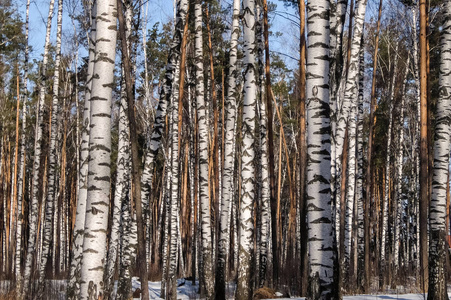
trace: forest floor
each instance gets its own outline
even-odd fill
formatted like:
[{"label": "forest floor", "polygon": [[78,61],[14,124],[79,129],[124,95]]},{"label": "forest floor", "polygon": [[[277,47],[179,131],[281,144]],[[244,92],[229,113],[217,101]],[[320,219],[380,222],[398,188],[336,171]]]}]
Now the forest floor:
[{"label": "forest floor", "polygon": [[[397,289],[388,290],[383,295],[380,291],[377,294],[365,295],[343,296],[343,300],[427,300],[427,294],[417,293],[403,293],[402,286]],[[192,281],[180,279],[178,280],[177,299],[200,299],[198,292],[198,285],[192,285]],[[150,299],[156,299],[160,300],[161,290],[161,282],[149,282],[149,291]],[[229,283],[227,289],[227,299],[234,299],[235,283]],[[133,291],[140,287],[140,284],[137,278],[133,278]],[[305,297],[293,297],[289,298],[277,298],[280,299],[288,299],[305,300]],[[448,287],[448,293],[451,300],[451,286]]]},{"label": "forest floor", "polygon": [[[368,295],[364,295],[344,296],[343,300],[427,300],[427,294],[417,293],[402,293],[402,290],[393,289],[383,292],[379,292]],[[183,300],[194,299],[201,299],[198,293],[198,281],[194,286],[190,280],[180,279],[178,280],[177,299]],[[50,280],[51,283],[46,292],[47,299],[54,300],[65,299],[65,290],[66,280]],[[149,293],[150,299],[161,300],[161,282],[149,282]],[[0,280],[0,299],[2,299],[3,293],[10,288],[9,281],[5,280],[5,281]],[[234,299],[235,283],[229,283],[227,289],[227,299]],[[132,287],[133,291],[140,287],[139,278],[135,277],[132,280]],[[277,298],[280,299],[287,299],[306,300],[302,297],[293,297],[289,298]],[[448,294],[451,300],[451,286],[448,286]],[[8,300],[13,298],[4,298]],[[136,300],[141,298],[132,298]]]}]

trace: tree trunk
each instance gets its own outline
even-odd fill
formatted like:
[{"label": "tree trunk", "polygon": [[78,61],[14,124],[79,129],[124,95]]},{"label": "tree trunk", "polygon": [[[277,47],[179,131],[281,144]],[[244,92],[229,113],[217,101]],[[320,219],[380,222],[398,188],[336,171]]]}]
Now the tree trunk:
[{"label": "tree trunk", "polygon": [[37,112],[35,138],[33,171],[32,182],[33,190],[32,188],[31,208],[29,215],[29,235],[25,268],[24,273],[24,281],[22,297],[25,297],[30,291],[30,280],[32,272],[33,258],[36,252],[35,245],[37,235],[38,203],[39,202],[38,197],[41,184],[40,183],[40,172],[41,162],[40,158],[42,150],[41,148],[41,144],[43,136],[45,100],[46,88],[46,72],[48,59],[48,55],[50,43],[51,23],[53,18],[54,0],[50,0],[49,11],[47,21],[47,25],[43,60],[40,74],[42,81],[39,87],[39,99],[37,105]]},{"label": "tree trunk", "polygon": [[267,118],[266,105],[264,101],[265,91],[265,87],[264,80],[265,76],[264,69],[264,56],[263,52],[264,48],[262,31],[261,16],[261,5],[257,2],[256,30],[257,38],[257,53],[258,79],[258,86],[260,90],[258,94],[258,110],[260,114],[259,119],[259,130],[260,134],[259,151],[260,160],[259,177],[260,185],[259,214],[259,223],[257,226],[256,234],[261,238],[257,241],[257,256],[255,260],[256,270],[259,270],[258,276],[258,280],[255,285],[261,288],[266,285],[266,281],[267,262],[269,249],[268,244],[269,237],[270,207],[270,184],[268,168]]},{"label": "tree trunk", "polygon": [[264,27],[265,49],[265,66],[266,88],[265,90],[267,114],[268,146],[269,171],[270,185],[271,224],[272,254],[273,280],[273,284],[276,288],[279,275],[279,255],[278,238],[277,215],[277,205],[274,166],[275,168],[274,159],[274,148],[273,125],[273,119],[272,98],[273,96],[270,92],[271,83],[270,70],[269,38],[268,12],[267,1],[263,0],[263,15]]},{"label": "tree trunk", "polygon": [[375,111],[377,107],[376,90],[376,84],[377,64],[379,40],[380,26],[382,14],[382,0],[380,0],[376,34],[375,43],[375,52],[373,58],[373,69],[372,82],[371,97],[369,130],[366,178],[366,190],[364,210],[364,270],[363,289],[364,293],[368,293],[370,285],[370,214],[369,216],[370,210],[372,181],[372,158],[373,138],[373,134],[375,122]]},{"label": "tree trunk", "polygon": [[[389,265],[387,262],[391,261],[386,258],[386,251],[388,243],[388,238],[389,224],[388,226],[389,215],[390,183],[392,178],[391,175],[391,159],[392,137],[392,125],[394,116],[393,109],[394,96],[395,86],[396,72],[398,59],[398,46],[396,46],[395,53],[394,63],[392,71],[392,79],[390,88],[389,109],[388,120],[389,118],[389,123],[387,131],[387,152],[385,170],[385,188],[383,210],[383,224],[382,228],[381,249],[381,271],[385,278],[386,278],[387,273]],[[395,230],[394,228],[391,229]]]},{"label": "tree trunk", "polygon": [[25,35],[26,43],[25,49],[23,82],[22,95],[21,95],[23,103],[22,120],[22,132],[20,144],[20,160],[19,175],[17,185],[17,215],[16,219],[17,223],[16,228],[16,246],[15,267],[16,289],[20,294],[22,287],[22,270],[21,266],[22,256],[22,232],[23,216],[22,212],[23,208],[23,196],[25,161],[25,151],[27,114],[28,90],[27,92],[28,79],[29,46],[28,44],[29,34],[29,12],[30,0],[27,0],[26,9]]},{"label": "tree trunk", "polygon": [[358,218],[357,223],[357,242],[356,244],[358,248],[357,253],[357,287],[359,290],[362,284],[364,267],[364,198],[363,181],[364,177],[363,164],[363,125],[364,113],[363,109],[364,99],[364,71],[365,73],[364,55],[365,51],[363,45],[364,37],[362,33],[360,54],[359,71],[359,92],[358,96],[357,129],[357,176],[356,191],[357,213]]},{"label": "tree trunk", "polygon": [[[348,174],[347,185],[346,208],[344,246],[344,265],[347,266],[350,264],[351,240],[353,206],[355,194],[355,173],[356,151],[355,145],[356,139],[356,122],[359,74],[361,39],[363,35],[363,31],[367,0],[361,0],[356,2],[354,29],[353,33],[352,42],[350,46],[350,55],[348,63],[349,66],[347,76],[346,86],[344,96],[344,101],[349,101],[350,105],[350,114],[348,120],[348,145],[349,149],[348,153]],[[343,275],[348,278],[348,268],[345,267]]]},{"label": "tree trunk", "polygon": [[110,195],[110,164],[111,142],[111,110],[112,88],[111,83],[114,78],[114,69],[116,37],[117,33],[116,27],[109,24],[116,24],[117,9],[115,0],[97,2],[97,14],[103,18],[96,18],[96,39],[95,56],[103,58],[96,60],[94,65],[91,96],[89,153],[90,159],[88,165],[89,172],[88,179],[86,215],[81,272],[81,284],[80,299],[96,299],[103,296],[103,280],[104,266],[103,262],[106,258],[106,243]]},{"label": "tree trunk", "polygon": [[[407,80],[409,70],[410,56],[408,56],[406,61],[406,65],[402,88],[402,92],[398,118],[398,127],[399,125],[398,134],[398,151],[396,161],[396,181],[395,204],[396,208],[395,223],[395,235],[394,239],[395,243],[394,256],[394,270],[396,275],[398,274],[399,264],[399,249],[401,242],[399,238],[401,234],[403,213],[402,212],[402,197],[403,165],[404,133],[404,99],[405,97]],[[409,247],[408,242],[405,247]],[[400,54],[396,53],[397,57]]]},{"label": "tree trunk", "polygon": [[[59,78],[61,58],[61,47],[62,25],[63,0],[58,0],[57,30],[56,51],[55,67],[53,87],[51,123],[51,132],[49,152],[48,186],[45,204],[45,218],[44,225],[43,248],[39,271],[39,284],[38,297],[42,297],[43,295],[45,283],[44,279],[47,262],[50,251],[51,242],[54,228],[53,230],[52,220],[54,220],[54,208],[57,203],[56,193],[57,183],[57,163],[58,165],[57,148],[58,123],[60,107],[59,88]],[[57,240],[53,240],[53,244],[55,244]]]},{"label": "tree trunk", "polygon": [[299,93],[300,106],[299,111],[299,150],[300,154],[299,161],[299,179],[300,185],[299,196],[300,223],[298,226],[300,233],[301,244],[300,251],[300,257],[301,296],[307,294],[308,278],[308,258],[307,245],[308,233],[306,221],[307,214],[306,197],[306,177],[307,155],[306,132],[306,80],[306,72],[305,68],[306,58],[305,22],[305,0],[299,0],[300,32],[300,50]]},{"label": "tree trunk", "polygon": [[93,78],[95,54],[96,36],[96,21],[97,3],[93,1],[91,8],[91,24],[89,38],[89,58],[87,72],[87,86],[85,94],[82,127],[82,133],[80,147],[80,161],[78,185],[78,199],[76,207],[76,215],[73,233],[70,274],[67,290],[67,296],[69,300],[75,300],[79,298],[81,279],[81,264],[83,253],[83,246],[85,222],[87,200],[88,172],[90,124],[91,94]]},{"label": "tree trunk", "polygon": [[437,103],[434,149],[434,163],[429,221],[430,227],[429,258],[429,279],[428,300],[447,300],[446,270],[445,261],[448,254],[448,246],[446,240],[448,229],[446,228],[447,204],[447,191],[449,184],[448,178],[451,137],[450,133],[451,129],[451,77],[450,73],[451,67],[451,1],[444,1],[444,12],[445,18],[441,35],[440,44],[441,52],[439,85],[440,87],[440,96]]},{"label": "tree trunk", "polygon": [[199,181],[200,221],[201,225],[202,263],[199,276],[203,277],[204,289],[205,293],[204,297],[211,300],[214,296],[214,279],[212,261],[212,246],[211,223],[209,191],[208,164],[209,159],[208,154],[208,129],[206,117],[206,110],[204,96],[204,77],[203,54],[202,21],[202,1],[198,0],[195,3],[195,55],[196,77],[196,92],[197,114],[199,133]]},{"label": "tree trunk", "polygon": [[228,86],[226,100],[224,109],[226,110],[226,123],[224,127],[225,135],[224,146],[224,164],[222,182],[221,212],[219,234],[219,244],[216,271],[215,293],[218,300],[225,300],[227,260],[227,254],[229,250],[230,238],[230,229],[229,225],[230,215],[230,205],[233,200],[233,196],[234,192],[233,185],[235,166],[235,162],[234,157],[236,112],[236,105],[237,89],[236,85],[237,69],[237,50],[239,31],[240,0],[233,0],[233,7],[232,33],[230,43],[229,66],[230,64],[227,82]]},{"label": "tree trunk", "polygon": [[419,40],[420,46],[420,115],[420,205],[419,209],[420,227],[420,254],[420,269],[421,291],[428,291],[428,242],[427,231],[428,209],[428,188],[429,190],[428,178],[429,174],[428,169],[428,128],[427,124],[428,114],[428,102],[427,83],[428,79],[427,68],[427,42],[426,38],[428,24],[427,23],[427,7],[426,0],[419,0],[420,16],[420,36]]},{"label": "tree trunk", "polygon": [[243,38],[244,42],[243,47],[244,56],[243,60],[244,68],[244,83],[242,127],[243,135],[242,146],[241,169],[240,171],[242,183],[241,194],[241,201],[239,211],[239,259],[238,279],[237,286],[236,299],[241,300],[246,300],[251,299],[253,285],[251,281],[253,270],[253,232],[254,228],[253,223],[253,203],[255,195],[255,176],[254,161],[255,153],[253,145],[255,141],[255,125],[257,92],[255,62],[256,62],[254,49],[256,48],[255,37],[255,0],[245,0],[243,3],[244,12],[243,21]]},{"label": "tree trunk", "polygon": [[137,255],[137,261],[141,284],[142,299],[149,300],[146,251],[145,233],[142,211],[140,161],[138,155],[138,145],[137,128],[135,114],[134,84],[131,77],[132,69],[130,58],[130,48],[127,42],[127,35],[126,31],[122,4],[122,0],[117,0],[119,27],[119,32],[121,39],[121,48],[125,78],[128,113],[128,117],[130,132],[130,139],[132,162],[131,166],[133,203],[135,204],[135,209],[137,225],[138,244]]},{"label": "tree trunk", "polygon": [[306,74],[308,74],[306,83],[307,99],[307,138],[308,152],[307,175],[307,214],[309,226],[308,230],[310,263],[308,299],[338,299],[338,291],[334,289],[334,261],[336,257],[334,249],[330,187],[331,172],[330,163],[330,138],[329,79],[329,1],[317,1],[308,1],[307,8],[307,17],[311,26],[308,26],[308,42],[307,67]]},{"label": "tree trunk", "polygon": [[[129,127],[127,112],[128,107],[125,89],[125,76],[123,76],[121,84],[121,95],[119,111],[119,119],[118,132],[119,136],[118,141],[117,170],[115,191],[113,203],[113,211],[111,232],[108,250],[107,268],[105,278],[105,295],[107,298],[112,296],[112,293],[114,285],[114,276],[118,250],[119,239],[125,239],[126,237],[120,234],[120,224],[131,220],[121,221],[121,213],[125,200],[129,200],[128,193],[129,193],[130,167],[130,150]],[[127,295],[123,295],[125,300]],[[130,205],[128,203],[124,205]]]}]

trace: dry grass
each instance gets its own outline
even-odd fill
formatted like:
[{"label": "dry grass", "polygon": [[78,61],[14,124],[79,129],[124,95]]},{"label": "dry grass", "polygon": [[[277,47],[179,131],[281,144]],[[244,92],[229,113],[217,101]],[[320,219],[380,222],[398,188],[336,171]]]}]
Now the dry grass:
[{"label": "dry grass", "polygon": [[253,300],[278,298],[276,296],[276,291],[267,287],[263,287],[255,291],[253,295]]},{"label": "dry grass", "polygon": [[15,290],[11,290],[4,294],[2,292],[0,295],[0,300],[13,300],[17,299],[17,294]]}]

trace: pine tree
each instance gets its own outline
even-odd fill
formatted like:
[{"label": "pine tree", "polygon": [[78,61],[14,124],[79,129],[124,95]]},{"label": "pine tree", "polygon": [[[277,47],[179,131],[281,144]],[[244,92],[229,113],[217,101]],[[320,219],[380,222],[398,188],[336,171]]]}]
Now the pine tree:
[{"label": "pine tree", "polygon": [[420,184],[420,198],[419,203],[420,237],[419,235],[420,245],[419,253],[420,259],[420,273],[423,291],[428,290],[428,245],[427,229],[428,211],[429,193],[428,150],[428,93],[427,89],[428,75],[427,64],[428,66],[427,31],[427,0],[419,0],[420,20],[420,34],[419,38],[420,50],[420,66],[419,70],[420,76],[420,172],[419,176]]}]

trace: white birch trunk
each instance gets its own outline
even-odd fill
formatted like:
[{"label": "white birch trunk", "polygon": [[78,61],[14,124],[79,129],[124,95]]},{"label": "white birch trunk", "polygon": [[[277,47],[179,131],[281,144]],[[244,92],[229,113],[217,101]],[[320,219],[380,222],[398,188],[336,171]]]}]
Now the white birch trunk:
[{"label": "white birch trunk", "polygon": [[[55,227],[51,220],[55,220],[54,207],[57,208],[58,202],[56,197],[57,181],[57,171],[58,158],[57,152],[58,120],[60,111],[59,86],[59,69],[61,61],[61,47],[62,25],[63,0],[58,0],[57,30],[56,53],[52,101],[51,128],[51,132],[49,152],[48,177],[48,187],[45,205],[45,220],[41,226],[44,226],[43,245],[43,251],[40,263],[39,272],[39,285],[38,298],[43,296],[45,282],[44,281],[45,270],[50,250],[51,242],[53,233]],[[56,245],[56,239],[53,239],[53,245]],[[53,257],[55,257],[55,252],[53,252]]]},{"label": "white birch trunk", "polygon": [[267,116],[265,98],[265,85],[264,62],[264,46],[262,29],[263,29],[260,13],[261,6],[257,3],[257,51],[258,55],[257,59],[258,63],[259,87],[260,91],[259,92],[258,105],[260,116],[259,115],[260,137],[260,160],[261,164],[259,172],[260,172],[260,194],[261,198],[260,213],[260,228],[257,229],[257,234],[260,234],[260,239],[257,243],[258,248],[257,253],[258,257],[256,257],[257,270],[259,270],[259,280],[257,286],[262,287],[265,285],[266,279],[267,266],[270,235],[269,237],[270,215],[270,182],[268,166],[269,166],[267,137],[268,133],[267,124]]},{"label": "white birch trunk", "polygon": [[449,164],[451,137],[451,31],[451,0],[446,0],[444,3],[444,22],[440,42],[441,52],[439,84],[440,88],[440,95],[437,105],[434,150],[434,163],[432,185],[432,192],[429,213],[430,234],[429,251],[429,281],[428,300],[448,300],[446,278],[446,255],[448,255],[448,246],[446,240],[448,233],[446,226],[447,206],[447,191],[449,168]]},{"label": "white birch trunk", "polygon": [[253,203],[255,195],[255,172],[254,161],[255,153],[254,149],[255,137],[256,102],[257,98],[256,71],[256,57],[255,52],[256,48],[255,35],[255,0],[244,0],[243,3],[244,14],[243,19],[243,50],[244,54],[243,61],[244,71],[243,75],[244,79],[243,109],[241,170],[240,171],[242,183],[241,194],[241,200],[239,210],[239,249],[238,257],[239,263],[236,299],[241,300],[250,299],[252,292],[251,278],[253,270],[252,266],[253,258]]},{"label": "white birch trunk", "polygon": [[[420,151],[420,123],[421,115],[420,106],[421,108],[420,99],[420,90],[419,67],[418,37],[417,30],[417,18],[418,8],[415,4],[412,8],[412,24],[413,46],[413,54],[415,85],[416,109],[416,114],[415,131],[416,163],[415,168],[416,172],[416,176],[415,191],[420,191],[420,159],[419,155]],[[416,236],[416,248],[419,254],[420,244],[420,232],[419,205],[420,200],[419,193],[415,192],[415,206],[416,218],[415,216],[416,230],[415,234]],[[416,255],[415,264],[416,270],[420,270],[420,255]]]},{"label": "white birch trunk", "polygon": [[[150,138],[148,144],[144,167],[141,179],[141,196],[143,204],[149,203],[153,177],[152,167],[156,156],[160,147],[161,143],[167,110],[173,90],[174,74],[176,71],[176,67],[179,63],[179,59],[183,34],[187,3],[187,0],[177,0],[177,7],[181,6],[186,8],[180,12],[181,16],[177,17],[173,38],[171,42],[165,74],[165,81],[160,93],[160,99],[156,111],[155,120]],[[144,214],[148,216],[149,212],[148,209],[149,205],[144,205]],[[176,7],[174,7],[175,12]]]},{"label": "white birch trunk", "polygon": [[20,159],[19,172],[17,186],[17,208],[16,223],[17,221],[16,230],[16,242],[15,267],[16,289],[20,292],[22,288],[22,270],[21,266],[22,256],[22,230],[23,216],[22,212],[23,208],[23,189],[24,179],[26,136],[27,113],[28,93],[27,87],[28,85],[28,73],[29,51],[29,47],[28,43],[29,37],[29,12],[30,0],[27,0],[26,9],[25,34],[26,44],[25,49],[23,82],[22,95],[21,95],[23,104],[22,119],[22,132],[20,146]]},{"label": "white birch trunk", "polygon": [[307,4],[307,14],[308,24],[307,59],[308,63],[306,67],[307,127],[308,160],[307,165],[307,202],[309,265],[309,299],[335,299],[333,282],[334,274],[334,264],[335,254],[333,248],[333,236],[330,184],[331,174],[330,157],[330,122],[329,89],[329,1],[321,0],[309,0]]},{"label": "white birch trunk", "polygon": [[[356,7],[355,11],[352,41],[351,48],[351,54],[343,102],[350,102],[350,114],[348,120],[348,170],[345,219],[344,254],[344,276],[346,276],[350,262],[351,238],[355,191],[356,144],[356,121],[357,107],[359,71],[361,40],[363,34],[363,30],[367,0],[361,0],[356,2]],[[336,174],[337,184],[341,184],[341,172]],[[341,162],[341,157],[337,156],[337,164]],[[337,153],[341,152],[337,149]]]},{"label": "white birch trunk", "polygon": [[[169,157],[171,160],[171,169],[172,175],[170,191],[170,211],[167,212],[170,214],[170,233],[169,256],[169,263],[167,285],[167,294],[166,299],[176,299],[177,295],[176,283],[177,277],[177,256],[178,252],[177,245],[177,225],[179,186],[179,130],[178,126],[179,94],[179,85],[185,83],[180,81],[180,50],[172,52],[168,60],[175,68],[173,75],[171,99],[171,109],[172,119],[170,133],[171,137],[172,153]],[[177,5],[176,32],[178,39],[174,41],[172,45],[180,49],[183,38],[183,32],[188,6],[187,0],[178,0]]]},{"label": "white birch trunk", "polygon": [[235,126],[236,118],[236,95],[237,91],[236,87],[237,67],[237,49],[239,33],[239,24],[240,0],[233,0],[233,7],[232,32],[230,43],[229,66],[230,64],[227,80],[228,87],[225,105],[226,115],[224,150],[224,166],[222,182],[220,227],[219,232],[219,245],[216,270],[216,294],[223,299],[225,298],[227,259],[227,255],[229,250],[230,238],[230,229],[229,225],[230,215],[230,209],[234,193],[233,184],[235,164],[234,155]]},{"label": "white birch trunk", "polygon": [[387,265],[386,252],[386,248],[388,232],[388,211],[389,207],[388,203],[389,199],[389,193],[390,171],[391,153],[392,122],[394,94],[395,81],[395,77],[397,66],[398,57],[397,54],[397,50],[396,48],[393,69],[392,83],[391,81],[389,104],[389,113],[388,115],[389,123],[387,131],[387,154],[385,172],[385,189],[383,205],[383,216],[381,246],[381,261],[382,271],[383,273]]},{"label": "white birch trunk", "polygon": [[363,126],[364,112],[363,108],[364,100],[364,74],[365,70],[364,59],[364,52],[363,43],[364,39],[362,34],[362,45],[360,51],[359,76],[358,112],[357,130],[357,178],[356,190],[357,213],[358,217],[357,224],[357,245],[358,249],[357,278],[363,278],[364,264],[364,199],[363,180],[364,176],[363,165]]},{"label": "white birch trunk", "polygon": [[[130,180],[130,148],[129,123],[127,113],[128,106],[125,91],[125,81],[123,78],[121,85],[121,95],[119,113],[119,123],[118,130],[119,134],[118,147],[117,166],[116,185],[113,203],[113,215],[110,240],[109,242],[107,266],[105,278],[105,293],[106,297],[110,296],[113,289],[114,283],[114,276],[117,257],[119,238],[124,239],[128,237],[120,236],[120,231],[122,204],[124,202],[128,202],[124,205],[130,205],[128,196],[129,192],[128,188]],[[130,222],[130,217],[129,219],[121,222]]]},{"label": "white birch trunk", "polygon": [[54,0],[51,0],[49,6],[49,11],[48,15],[43,60],[40,75],[42,79],[39,88],[39,99],[37,105],[37,112],[35,136],[34,155],[32,186],[31,209],[29,215],[29,235],[26,260],[24,274],[24,280],[22,298],[29,293],[30,285],[30,281],[32,270],[33,258],[36,252],[35,245],[37,235],[38,207],[38,197],[41,184],[40,183],[40,169],[41,163],[40,158],[42,150],[41,145],[43,132],[46,86],[46,80],[45,80],[50,42],[51,24],[53,16]]},{"label": "white birch trunk", "polygon": [[73,300],[78,299],[81,281],[81,263],[83,247],[84,231],[86,210],[88,169],[89,149],[90,115],[90,107],[92,84],[92,79],[94,67],[96,35],[96,0],[90,2],[91,24],[89,38],[89,58],[87,72],[87,83],[84,102],[83,117],[81,127],[82,132],[80,146],[80,161],[78,178],[77,203],[72,246],[70,273],[67,290],[67,296],[69,300]]},{"label": "white birch trunk", "polygon": [[[404,103],[406,90],[407,78],[409,70],[410,56],[408,56],[406,63],[406,67],[402,89],[403,95],[401,96],[401,100],[398,118],[398,127],[399,125],[398,134],[399,134],[398,141],[398,151],[396,159],[396,183],[395,204],[397,208],[395,218],[395,235],[394,239],[395,243],[394,248],[394,268],[395,272],[398,272],[399,262],[400,233],[402,224],[402,184],[403,178],[402,174],[403,168],[403,160],[404,138]],[[409,248],[408,244],[403,248]]]},{"label": "white birch trunk", "polygon": [[208,128],[206,116],[206,110],[204,90],[204,76],[203,53],[202,22],[202,2],[198,0],[195,3],[194,14],[195,12],[195,53],[196,85],[196,97],[199,137],[199,197],[200,209],[201,239],[201,248],[202,262],[200,276],[205,288],[205,293],[204,297],[211,300],[214,296],[214,282],[212,260],[212,243],[211,220],[210,209],[208,167],[209,156],[208,151]]},{"label": "white birch trunk", "polygon": [[80,299],[96,299],[103,296],[103,290],[104,284],[103,280],[104,264],[106,257],[106,236],[108,223],[110,187],[110,164],[111,142],[111,113],[112,83],[114,79],[114,67],[117,31],[116,26],[117,4],[116,0],[106,0],[97,3],[96,32],[96,44],[95,51],[96,59],[94,67],[91,97],[89,150],[90,159],[88,165],[88,184],[85,228],[81,274],[81,284]]}]

